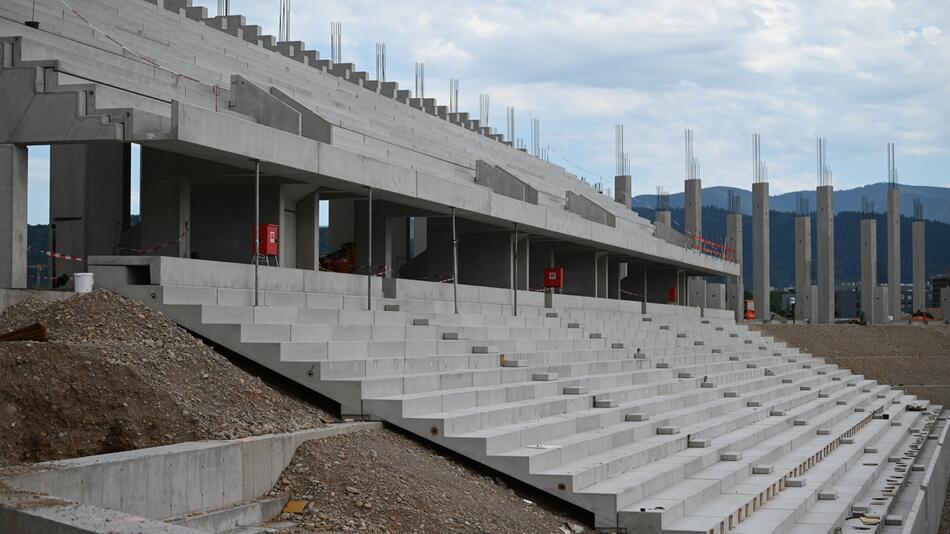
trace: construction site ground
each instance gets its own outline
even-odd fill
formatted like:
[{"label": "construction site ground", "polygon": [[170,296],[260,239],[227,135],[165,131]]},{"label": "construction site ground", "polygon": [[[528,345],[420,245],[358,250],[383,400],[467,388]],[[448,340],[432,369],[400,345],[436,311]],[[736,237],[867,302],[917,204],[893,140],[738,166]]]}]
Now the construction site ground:
[{"label": "construction site ground", "polygon": [[[781,324],[751,325],[756,329],[790,345],[878,381],[898,387],[906,392],[950,408],[950,325],[932,323],[928,324],[858,325],[854,324],[838,325]],[[940,534],[950,534],[950,498],[943,507]]]},{"label": "construction site ground", "polygon": [[[38,322],[48,329],[49,341],[0,341],[0,468],[22,469],[35,462],[93,455],[205,439],[227,439],[312,428],[336,422],[323,398],[275,377],[236,356],[220,352],[170,321],[162,314],[110,292],[101,290],[59,302],[32,299],[18,303],[0,314],[0,334]],[[512,489],[507,481],[478,466],[398,432],[383,429],[307,443],[300,448],[275,490],[308,502],[304,512],[284,519],[297,525],[286,532],[493,532],[558,533],[583,532],[581,525],[563,516],[570,508],[529,488]]]}]

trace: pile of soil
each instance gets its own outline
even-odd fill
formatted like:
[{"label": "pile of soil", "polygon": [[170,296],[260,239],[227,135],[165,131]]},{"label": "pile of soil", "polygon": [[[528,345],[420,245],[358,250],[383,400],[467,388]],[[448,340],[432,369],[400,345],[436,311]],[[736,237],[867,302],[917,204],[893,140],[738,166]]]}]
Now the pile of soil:
[{"label": "pile of soil", "polygon": [[0,315],[0,333],[38,322],[48,327],[50,342],[0,342],[0,465],[68,458],[206,439],[227,439],[317,427],[328,420],[326,413],[302,399],[278,390],[240,368],[160,313],[104,289],[58,302],[31,299],[12,306]]},{"label": "pile of soil", "polygon": [[553,511],[558,505],[551,500],[540,505],[506,487],[502,480],[486,477],[403,435],[383,429],[375,429],[308,442],[300,446],[270,495],[287,495],[307,503],[302,513],[282,514],[280,520],[294,522],[298,526],[281,530],[281,534],[296,534],[351,531],[387,533],[542,533],[569,534],[590,532],[575,520]]}]

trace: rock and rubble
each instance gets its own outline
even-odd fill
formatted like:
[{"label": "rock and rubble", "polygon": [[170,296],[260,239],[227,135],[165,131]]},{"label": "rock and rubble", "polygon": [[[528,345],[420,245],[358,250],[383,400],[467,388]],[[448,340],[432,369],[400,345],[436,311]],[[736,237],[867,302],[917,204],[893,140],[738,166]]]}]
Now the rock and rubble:
[{"label": "rock and rubble", "polygon": [[50,342],[0,342],[0,465],[67,458],[205,439],[227,439],[317,427],[329,420],[326,413],[311,403],[272,386],[244,370],[160,313],[103,289],[56,303],[33,298],[16,304],[0,314],[0,333],[36,322],[48,327]]},{"label": "rock and rubble", "polygon": [[[577,518],[562,516],[552,511],[558,504],[553,502],[535,503],[535,492],[522,495],[507,486],[502,479],[485,476],[402,434],[379,428],[305,443],[301,446],[273,489],[270,495],[287,495],[306,504],[301,513],[281,515],[280,521],[293,521],[297,526],[280,530],[281,534],[302,534],[334,532],[416,533],[535,533],[574,534],[589,532]],[[561,510],[571,508],[563,504]]]}]

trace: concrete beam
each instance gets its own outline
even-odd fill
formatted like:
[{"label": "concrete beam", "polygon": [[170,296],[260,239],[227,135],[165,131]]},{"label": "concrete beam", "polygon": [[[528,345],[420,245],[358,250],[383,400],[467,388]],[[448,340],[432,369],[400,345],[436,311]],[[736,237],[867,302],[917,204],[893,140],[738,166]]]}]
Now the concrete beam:
[{"label": "concrete beam", "polygon": [[301,114],[292,107],[285,103],[281,99],[258,87],[243,77],[238,75],[231,76],[230,109],[236,112],[254,118],[258,123],[296,135],[301,135]]},{"label": "concrete beam", "polygon": [[753,236],[753,293],[755,306],[756,320],[767,321],[771,318],[770,305],[770,243],[769,210],[769,184],[765,182],[753,183],[753,222],[752,226]]},{"label": "concrete beam", "polygon": [[538,191],[506,170],[496,165],[492,165],[479,159],[476,163],[476,170],[475,183],[481,184],[499,194],[535,205],[538,205]]},{"label": "concrete beam", "polygon": [[817,191],[817,239],[818,311],[817,322],[823,324],[833,323],[835,318],[835,312],[834,237],[833,186],[818,186]]},{"label": "concrete beam", "polygon": [[577,194],[570,191],[566,191],[566,200],[565,209],[570,212],[579,215],[584,219],[612,227],[616,227],[616,216],[589,199],[582,195]]},{"label": "concrete beam", "polygon": [[27,281],[27,229],[28,151],[26,146],[9,144],[0,144],[0,288],[25,288]]},{"label": "concrete beam", "polygon": [[306,196],[296,203],[296,269],[306,269],[319,270],[320,236],[319,222],[320,218],[320,196],[317,191]]}]

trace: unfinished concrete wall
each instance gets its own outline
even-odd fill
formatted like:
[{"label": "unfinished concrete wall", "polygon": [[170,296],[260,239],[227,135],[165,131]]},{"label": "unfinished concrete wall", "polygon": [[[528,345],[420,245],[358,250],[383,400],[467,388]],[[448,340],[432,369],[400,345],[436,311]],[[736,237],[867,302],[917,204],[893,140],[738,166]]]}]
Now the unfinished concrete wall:
[{"label": "unfinished concrete wall", "polygon": [[711,309],[725,309],[725,284],[714,282],[707,282],[706,287],[706,298],[705,307]]},{"label": "unfinished concrete wall", "polygon": [[[117,253],[122,236],[130,228],[131,171],[131,145],[126,143],[51,145],[50,150],[50,221],[55,227],[56,251],[73,256],[106,255]],[[57,259],[54,266],[57,275],[84,271],[86,267],[81,263]],[[155,244],[144,244],[149,247]]]},{"label": "unfinished concrete wall", "polygon": [[834,224],[833,191],[832,186],[818,186],[817,191],[817,267],[818,287],[817,322],[823,324],[833,323],[835,316],[834,291],[835,287],[834,262]]},{"label": "unfinished concrete wall", "polygon": [[615,201],[625,206],[628,210],[632,209],[632,177],[629,175],[623,175],[619,176],[615,176],[615,182],[614,195]]},{"label": "unfinished concrete wall", "polygon": [[27,231],[28,151],[25,145],[0,144],[0,288],[25,288],[27,281]]},{"label": "unfinished concrete wall", "polygon": [[864,316],[864,320],[870,323],[877,323],[880,318],[876,315],[875,304],[875,291],[877,287],[877,246],[876,219],[863,219],[861,223],[860,235],[861,243],[861,310]]},{"label": "unfinished concrete wall", "polygon": [[914,220],[912,230],[912,250],[913,256],[912,260],[913,284],[913,312],[920,310],[924,310],[927,306],[926,301],[925,242],[925,222],[922,220]]},{"label": "unfinished concrete wall", "polygon": [[753,221],[752,225],[753,241],[753,296],[755,304],[756,320],[767,321],[771,318],[770,303],[770,262],[769,197],[769,184],[765,182],[758,182],[753,184],[752,198],[753,204]]},{"label": "unfinished concrete wall", "polygon": [[893,320],[898,320],[902,317],[901,302],[901,251],[900,228],[900,193],[897,187],[888,188],[887,199],[888,206],[887,221],[888,281],[888,304]]},{"label": "unfinished concrete wall", "polygon": [[740,272],[739,276],[727,277],[726,296],[728,309],[733,310],[735,314],[735,319],[739,320],[743,319],[744,313],[744,287],[743,272],[744,268],[743,261],[743,236],[742,232],[743,224],[743,217],[741,213],[731,213],[727,215],[727,229],[726,246],[734,250],[736,260],[740,265]]},{"label": "unfinished concrete wall", "polygon": [[811,270],[812,266],[811,245],[811,216],[800,216],[795,218],[795,282],[796,296],[795,317],[796,321],[803,321],[815,320],[811,313],[813,308]]},{"label": "unfinished concrete wall", "polygon": [[704,277],[689,277],[687,283],[687,305],[694,307],[706,307],[707,289],[707,283]]}]

